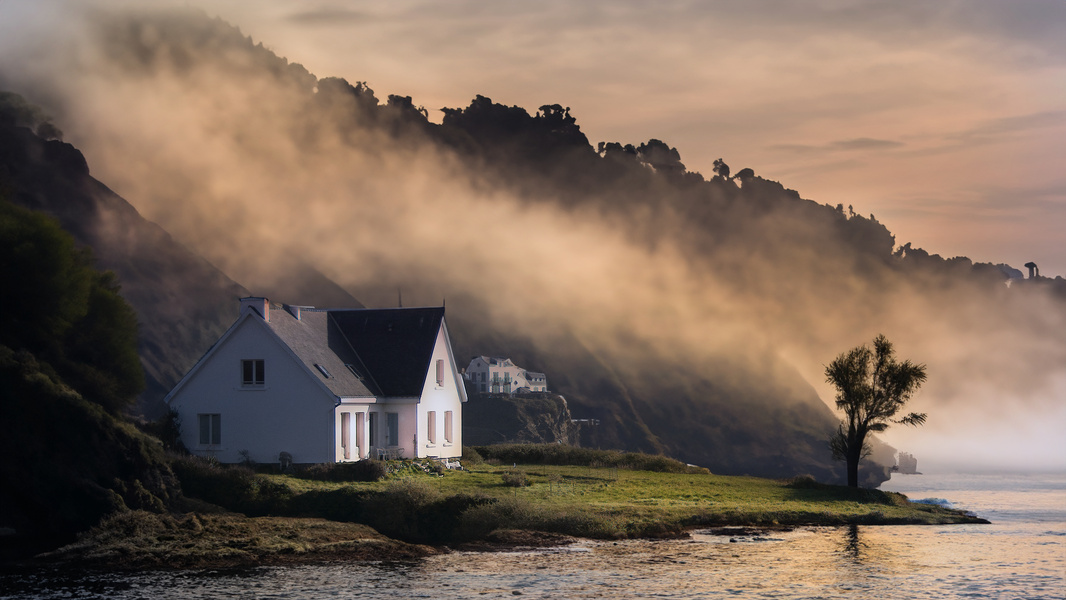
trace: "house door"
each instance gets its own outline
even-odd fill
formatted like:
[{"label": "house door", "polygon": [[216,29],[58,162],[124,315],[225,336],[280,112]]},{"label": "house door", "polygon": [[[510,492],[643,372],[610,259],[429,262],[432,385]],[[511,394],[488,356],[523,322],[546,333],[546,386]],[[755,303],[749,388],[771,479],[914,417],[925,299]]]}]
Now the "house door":
[{"label": "house door", "polygon": [[398,413],[386,413],[387,421],[387,425],[386,446],[399,446],[398,423]]}]

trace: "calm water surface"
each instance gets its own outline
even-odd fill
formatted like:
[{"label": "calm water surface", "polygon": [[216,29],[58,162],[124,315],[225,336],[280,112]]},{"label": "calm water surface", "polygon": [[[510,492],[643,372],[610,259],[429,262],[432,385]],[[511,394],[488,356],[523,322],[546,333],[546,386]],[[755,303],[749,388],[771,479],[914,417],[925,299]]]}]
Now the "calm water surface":
[{"label": "calm water surface", "polygon": [[912,498],[949,503],[994,521],[992,525],[808,528],[756,537],[723,537],[696,533],[691,540],[670,541],[584,542],[565,549],[504,553],[454,553],[409,564],[289,567],[220,572],[187,571],[128,575],[67,573],[49,570],[0,575],[0,598],[372,598],[730,598],[1066,598],[1066,476],[899,475],[881,488],[905,493]]}]

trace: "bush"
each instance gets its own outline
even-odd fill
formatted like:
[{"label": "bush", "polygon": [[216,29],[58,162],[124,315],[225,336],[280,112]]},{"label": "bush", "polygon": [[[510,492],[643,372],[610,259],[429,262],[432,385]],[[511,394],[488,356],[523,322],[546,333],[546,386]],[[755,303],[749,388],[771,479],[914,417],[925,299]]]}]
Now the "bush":
[{"label": "bush", "polygon": [[298,471],[294,476],[304,479],[337,482],[369,482],[378,481],[384,478],[387,472],[386,465],[383,461],[368,459],[354,462],[336,463],[325,463],[309,466]]},{"label": "bush", "polygon": [[795,489],[818,489],[826,486],[817,482],[814,477],[808,474],[792,477],[786,481],[786,486]]},{"label": "bush", "polygon": [[460,494],[442,497],[438,490],[423,479],[407,478],[391,482],[384,492],[368,500],[366,523],[385,535],[406,541],[420,543],[441,543],[462,540],[461,524],[465,513],[472,508],[496,503],[495,499],[479,495]]},{"label": "bush", "polygon": [[461,463],[472,465],[478,465],[485,462],[483,457],[473,446],[464,446],[461,458]]},{"label": "bush", "polygon": [[462,514],[461,523],[457,535],[464,539],[484,539],[497,529],[523,529],[598,539],[618,539],[627,535],[617,523],[607,518],[585,512],[578,508],[549,509],[537,506],[522,498],[506,498],[498,501],[471,506]]},{"label": "bush", "polygon": [[511,487],[525,487],[531,485],[531,483],[524,472],[519,470],[511,470],[501,473],[501,476],[505,485]]},{"label": "bush", "polygon": [[180,417],[176,411],[168,410],[164,415],[154,421],[143,421],[137,423],[138,428],[146,434],[156,437],[162,442],[165,450],[186,455],[187,451],[180,439]]},{"label": "bush", "polygon": [[504,464],[540,464],[622,468],[634,470],[674,473],[710,473],[706,468],[693,467],[679,461],[663,456],[613,450],[606,450],[583,448],[558,444],[499,444],[501,445],[481,446],[470,449],[491,464],[495,461]]}]

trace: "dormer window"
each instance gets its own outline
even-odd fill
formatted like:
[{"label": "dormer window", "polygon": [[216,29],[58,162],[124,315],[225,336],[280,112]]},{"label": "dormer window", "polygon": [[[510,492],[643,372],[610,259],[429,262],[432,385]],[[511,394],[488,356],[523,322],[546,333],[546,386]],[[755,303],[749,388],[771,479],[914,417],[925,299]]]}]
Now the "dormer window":
[{"label": "dormer window", "polygon": [[241,361],[242,367],[242,386],[263,386],[265,383],[265,359],[246,359]]},{"label": "dormer window", "polygon": [[323,366],[323,365],[315,363],[314,365],[324,377],[328,379],[332,377],[328,370]]}]

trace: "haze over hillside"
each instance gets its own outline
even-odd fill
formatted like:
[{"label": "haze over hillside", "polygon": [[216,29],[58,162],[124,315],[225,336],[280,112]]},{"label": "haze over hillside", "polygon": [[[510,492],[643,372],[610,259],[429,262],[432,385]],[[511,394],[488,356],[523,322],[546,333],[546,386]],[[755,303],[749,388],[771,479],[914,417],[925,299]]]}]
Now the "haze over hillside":
[{"label": "haze over hillside", "polygon": [[[35,58],[23,64],[1,63],[0,84],[46,106],[70,141],[84,151],[95,176],[247,289],[287,291],[286,283],[315,269],[368,305],[391,305],[402,288],[405,305],[446,303],[460,354],[512,354],[522,365],[548,373],[550,385],[573,399],[572,409],[614,420],[598,442],[662,450],[702,464],[790,461],[799,456],[814,465],[832,418],[815,394],[830,402],[821,371],[836,354],[885,332],[903,356],[929,365],[930,381],[912,407],[930,414],[929,424],[914,436],[892,429],[886,439],[930,462],[1066,468],[1061,426],[1066,419],[1066,308],[1053,283],[1005,286],[1004,268],[934,258],[897,240],[861,207],[820,206],[738,164],[715,175],[690,173],[667,140],[610,140],[598,151],[563,103],[529,111],[477,97],[468,108],[447,110],[441,126],[427,121],[416,98],[378,99],[368,86],[318,77],[254,44],[227,24],[189,11],[161,13],[89,12],[79,24],[25,53]],[[796,446],[773,447],[783,430]],[[305,298],[277,297],[279,301],[306,303]]]}]

